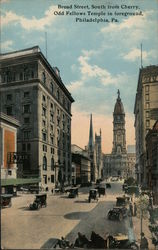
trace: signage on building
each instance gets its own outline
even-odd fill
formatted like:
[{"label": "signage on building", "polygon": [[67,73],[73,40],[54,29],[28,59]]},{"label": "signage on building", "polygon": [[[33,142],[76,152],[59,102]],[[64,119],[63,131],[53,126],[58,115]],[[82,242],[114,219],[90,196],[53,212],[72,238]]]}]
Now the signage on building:
[{"label": "signage on building", "polygon": [[8,152],[7,157],[7,163],[9,164],[13,164],[22,163],[26,160],[29,160],[29,154],[24,152]]}]

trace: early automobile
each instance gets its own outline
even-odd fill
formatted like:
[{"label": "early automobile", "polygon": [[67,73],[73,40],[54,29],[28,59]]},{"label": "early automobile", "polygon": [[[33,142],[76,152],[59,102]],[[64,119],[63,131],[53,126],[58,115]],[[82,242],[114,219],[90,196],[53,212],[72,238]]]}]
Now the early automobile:
[{"label": "early automobile", "polygon": [[30,193],[34,193],[38,194],[40,190],[39,191],[39,186],[37,185],[30,185],[29,187],[29,191]]},{"label": "early automobile", "polygon": [[111,184],[110,183],[106,183],[106,188],[111,188]]},{"label": "early automobile", "polygon": [[138,250],[139,248],[135,240],[131,241],[131,239],[130,241],[128,235],[119,233],[120,234],[113,235],[109,235],[107,239],[108,241],[107,248],[110,249],[125,249]]},{"label": "early automobile", "polygon": [[68,197],[71,198],[76,198],[77,195],[78,197],[78,187],[73,187],[75,188],[71,188],[69,191],[69,193]]},{"label": "early automobile", "polygon": [[121,197],[116,197],[116,206],[125,206],[129,204],[130,198],[129,196],[123,196]]},{"label": "early automobile", "polygon": [[121,220],[127,216],[127,208],[125,207],[114,207],[113,209],[109,210],[108,215],[108,219],[111,220],[116,220],[123,221]]},{"label": "early automobile", "polygon": [[98,185],[100,186],[96,186],[97,191],[98,189],[99,197],[102,195],[106,195],[106,187],[102,185]]},{"label": "early automobile", "polygon": [[74,244],[70,244],[70,242],[63,237],[60,238],[62,239],[56,238],[51,238],[46,241],[41,247],[40,249],[66,249],[64,248],[72,249],[72,245]]},{"label": "early automobile", "polygon": [[37,209],[44,207],[42,206],[46,207],[47,205],[46,201],[47,199],[47,194],[37,194],[33,203],[29,205],[30,210],[39,210]]},{"label": "early automobile", "polygon": [[97,189],[90,189],[89,194],[89,199],[88,197],[89,203],[90,203],[92,199],[98,201],[99,194]]},{"label": "early automobile", "polygon": [[2,208],[7,207],[11,207],[12,204],[11,199],[13,196],[12,194],[2,194],[1,197],[1,202],[0,200],[1,206]]}]

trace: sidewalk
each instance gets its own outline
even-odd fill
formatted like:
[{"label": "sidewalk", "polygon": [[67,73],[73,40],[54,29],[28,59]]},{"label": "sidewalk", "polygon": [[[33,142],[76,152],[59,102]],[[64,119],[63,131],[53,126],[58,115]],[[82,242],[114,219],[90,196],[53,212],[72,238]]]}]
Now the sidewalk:
[{"label": "sidewalk", "polygon": [[[152,243],[152,236],[150,231],[148,227],[149,226],[149,222],[148,218],[145,220],[143,220],[143,231],[145,235],[145,236],[148,240],[149,246],[149,250],[155,250],[155,246]],[[134,234],[135,234],[135,238],[139,245],[140,245],[140,237],[141,239],[140,232],[140,218],[134,217],[132,217],[133,226]]]}]

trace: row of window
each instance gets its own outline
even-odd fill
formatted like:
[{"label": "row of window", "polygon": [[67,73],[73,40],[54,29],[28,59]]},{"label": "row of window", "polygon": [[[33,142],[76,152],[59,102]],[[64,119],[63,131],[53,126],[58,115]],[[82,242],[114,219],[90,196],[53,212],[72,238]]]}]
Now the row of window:
[{"label": "row of window", "polygon": [[19,72],[12,72],[8,70],[8,71],[2,73],[1,76],[1,83],[7,83],[15,81],[21,81],[25,80],[34,79],[36,74],[35,73],[33,70],[26,70]]},{"label": "row of window", "polygon": [[[43,143],[43,152],[47,152],[47,145],[44,145]],[[55,153],[55,149],[51,147],[51,154],[54,154]]]},{"label": "row of window", "polygon": [[[13,101],[13,95],[11,94],[7,94],[6,96],[6,100],[9,101]],[[29,98],[30,96],[30,92],[28,91],[26,92],[24,92],[23,95],[24,98]]]},{"label": "row of window", "polygon": [[[45,106],[42,106],[42,114],[45,118],[47,114],[47,110]],[[57,120],[59,124],[60,120],[60,116],[59,118],[60,112],[58,108],[57,110]],[[54,112],[51,112],[50,117],[51,122],[54,122]],[[63,117],[63,123],[65,120],[65,114],[63,114],[62,119]],[[70,124],[70,120],[71,119],[67,118],[67,123]]]},{"label": "row of window", "polygon": [[[56,95],[57,100],[61,102],[64,107],[69,111],[70,111],[70,104],[68,100],[66,100],[65,96],[61,94],[59,89],[56,90],[56,92],[55,94],[55,90],[53,82],[50,82],[50,86],[51,94]],[[46,73],[44,72],[42,72],[42,81],[45,85],[46,83],[46,79],[47,81],[46,77]],[[46,98],[43,94],[43,101],[46,101]]]},{"label": "row of window", "polygon": [[[43,170],[45,170],[46,172],[47,168],[47,157],[45,156],[43,156]],[[52,156],[51,161],[51,171],[54,171],[54,165],[55,167],[54,163],[54,159]]]},{"label": "row of window", "polygon": [[55,179],[54,180],[54,175],[50,175],[52,176],[47,178],[47,175],[43,175],[43,178],[44,184],[47,184],[49,180],[51,183],[54,183]]},{"label": "row of window", "polygon": [[[24,114],[28,114],[31,113],[31,108],[30,104],[25,104],[27,105],[23,105],[23,112]],[[13,116],[13,106],[9,105],[11,106],[7,106],[6,109],[6,114],[10,116]],[[27,123],[30,121],[26,119],[24,122]]]}]

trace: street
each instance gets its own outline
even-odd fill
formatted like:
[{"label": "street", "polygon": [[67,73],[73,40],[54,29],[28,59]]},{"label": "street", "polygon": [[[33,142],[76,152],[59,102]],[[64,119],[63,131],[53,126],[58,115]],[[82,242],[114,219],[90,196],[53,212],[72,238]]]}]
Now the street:
[{"label": "street", "polygon": [[73,243],[77,237],[77,233],[80,232],[84,234],[89,238],[93,230],[105,238],[108,233],[123,233],[128,234],[132,237],[133,232],[131,231],[129,217],[120,222],[118,221],[108,221],[107,216],[108,210],[114,206],[116,201],[116,197],[122,193],[122,183],[114,182],[112,184],[112,188],[106,190],[106,196],[101,196],[98,202],[92,200],[91,204],[88,201],[88,193],[90,188],[79,188],[79,197],[72,199],[67,197],[67,194],[61,195],[57,195],[47,194],[47,206],[38,210],[32,211],[28,209],[29,204],[34,200],[35,195],[31,194],[19,194],[19,196],[12,199],[12,207],[3,209],[1,213],[1,230],[2,244],[3,248],[12,249],[39,249],[48,239],[65,237]]}]

